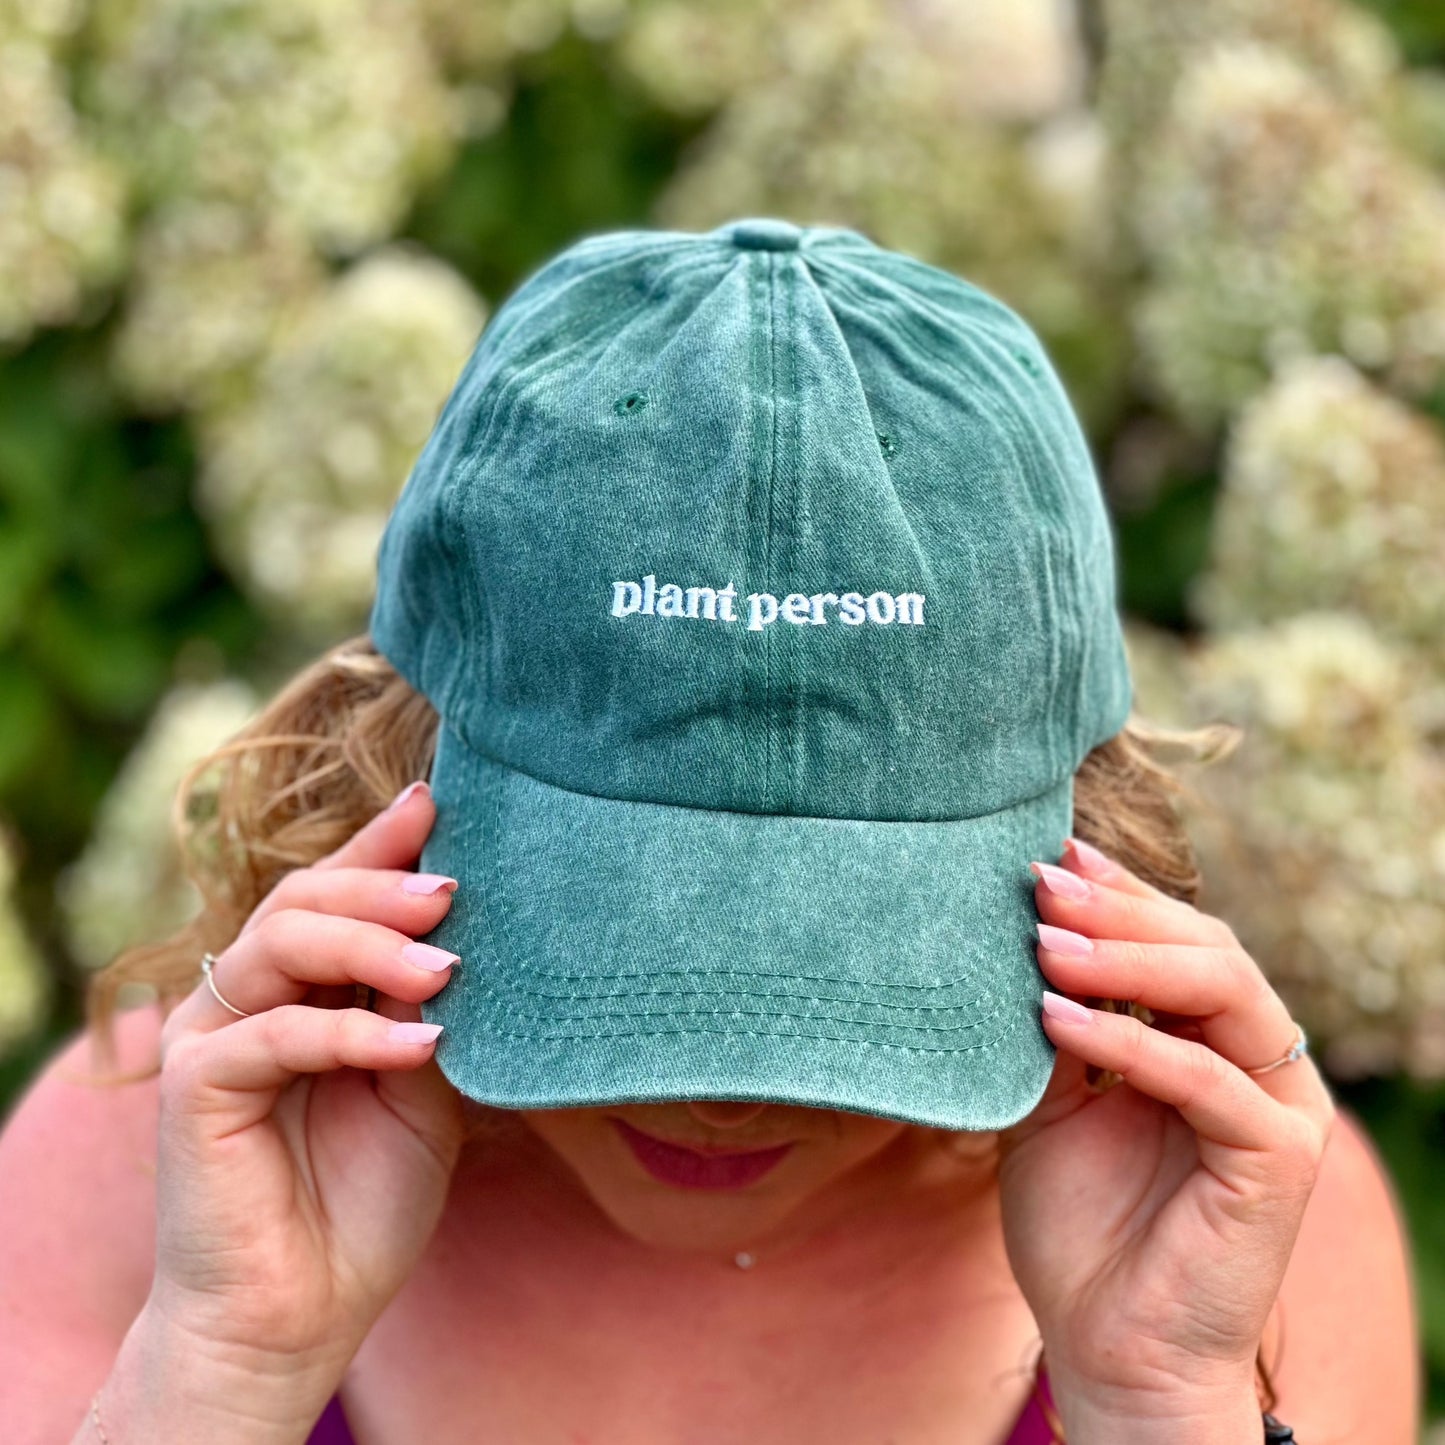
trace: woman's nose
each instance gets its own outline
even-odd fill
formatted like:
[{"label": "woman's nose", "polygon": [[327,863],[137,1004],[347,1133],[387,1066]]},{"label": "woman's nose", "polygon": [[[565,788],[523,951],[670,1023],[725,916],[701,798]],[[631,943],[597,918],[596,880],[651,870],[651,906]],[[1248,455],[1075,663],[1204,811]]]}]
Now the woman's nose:
[{"label": "woman's nose", "polygon": [[739,1127],[748,1123],[769,1106],[766,1102],[699,1101],[687,1101],[687,1107],[700,1122],[716,1128],[730,1128]]}]

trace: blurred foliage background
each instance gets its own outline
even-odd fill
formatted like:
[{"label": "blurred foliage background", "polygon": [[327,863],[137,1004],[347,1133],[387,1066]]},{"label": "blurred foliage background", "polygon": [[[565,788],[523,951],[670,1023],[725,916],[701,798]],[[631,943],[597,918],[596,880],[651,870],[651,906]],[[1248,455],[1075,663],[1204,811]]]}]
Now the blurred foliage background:
[{"label": "blurred foliage background", "polygon": [[702,230],[744,214],[848,226],[982,284],[1026,315],[1056,358],[1087,426],[1116,521],[1141,711],[1166,723],[1238,722],[1247,741],[1229,760],[1189,774],[1208,806],[1189,805],[1212,911],[1228,918],[1302,1021],[1342,1100],[1362,1116],[1392,1170],[1411,1226],[1435,1417],[1445,1410],[1445,520],[1445,9],[1434,0],[793,0],[487,0],[0,0],[0,1101],[8,1102],[78,1021],[86,974],[130,943],[163,935],[196,907],[170,841],[170,798],[183,766],[232,732],[294,668],[365,623],[379,530],[442,401],[491,310],[529,270],[585,233],[633,224]]}]

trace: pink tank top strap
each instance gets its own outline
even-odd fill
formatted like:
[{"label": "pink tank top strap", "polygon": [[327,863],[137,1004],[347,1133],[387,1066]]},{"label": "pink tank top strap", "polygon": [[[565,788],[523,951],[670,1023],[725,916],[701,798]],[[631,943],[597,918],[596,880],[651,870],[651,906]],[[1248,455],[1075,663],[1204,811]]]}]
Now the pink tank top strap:
[{"label": "pink tank top strap", "polygon": [[1040,1399],[1041,1395],[1051,1409],[1055,1408],[1049,1385],[1046,1366],[1041,1365],[1039,1371],[1039,1388],[1031,1394],[1012,1431],[1002,1445],[1053,1445],[1055,1437]]}]

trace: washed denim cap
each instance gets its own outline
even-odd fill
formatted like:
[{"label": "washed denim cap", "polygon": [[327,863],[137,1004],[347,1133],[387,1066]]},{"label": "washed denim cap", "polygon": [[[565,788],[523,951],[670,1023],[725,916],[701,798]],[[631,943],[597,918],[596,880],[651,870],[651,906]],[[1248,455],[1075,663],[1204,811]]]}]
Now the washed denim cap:
[{"label": "washed denim cap", "polygon": [[441,718],[430,779],[438,812],[418,865],[461,881],[444,920],[426,939],[461,955],[461,967],[421,1014],[444,1025],[435,1057],[456,1089],[491,1106],[546,1108],[711,1098],[827,1107],[959,1130],[1006,1128],[1035,1108],[1051,1073],[1055,1049],[1041,1027],[1032,859],[1055,860],[1072,825],[1074,772],[1088,752],[1123,727],[1133,700],[1118,608],[1113,529],[1083,432],[1040,340],[1017,314],[978,286],[845,229],[754,216],[701,233],[640,228],[584,237],[530,274],[491,317],[403,488],[378,549],[372,640]]}]

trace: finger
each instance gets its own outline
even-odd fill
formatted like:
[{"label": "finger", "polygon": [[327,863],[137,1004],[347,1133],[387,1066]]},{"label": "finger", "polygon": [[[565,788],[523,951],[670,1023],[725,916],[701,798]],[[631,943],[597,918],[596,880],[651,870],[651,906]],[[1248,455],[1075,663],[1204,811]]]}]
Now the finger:
[{"label": "finger", "polygon": [[319,868],[402,868],[415,863],[435,822],[435,805],[427,780],[417,780],[401,790],[391,803],[359,829],[340,847],[310,866]]},{"label": "finger", "polygon": [[[1330,1106],[1327,1094],[1321,1098],[1322,1083],[1300,1104],[1284,1102],[1257,1086],[1255,1080],[1206,1045],[1160,1032],[1128,1014],[1093,1009],[1049,993],[1042,1016],[1046,1032],[1055,1045],[1094,1065],[1117,1072],[1131,1087],[1177,1109],[1201,1139],[1201,1157],[1214,1172],[1226,1178],[1231,1172],[1257,1174],[1258,1159],[1240,1160],[1233,1151],[1266,1153],[1298,1139],[1302,1119],[1321,1129]],[[1265,1078],[1299,1069],[1296,1079],[1319,1078],[1307,1056]],[[1204,1152],[1207,1145],[1216,1146],[1207,1159]]]},{"label": "finger", "polygon": [[1063,866],[1088,879],[1093,879],[1127,893],[1164,900],[1171,896],[1138,876],[1124,865],[1082,839],[1072,836],[1065,838],[1065,851],[1061,861]]},{"label": "finger", "polygon": [[317,1009],[287,1004],[212,1032],[188,1034],[172,1047],[161,1072],[167,1106],[204,1119],[205,1133],[217,1138],[263,1120],[271,1111],[280,1092],[299,1075],[329,1072],[344,1067],[381,1071],[412,1069],[431,1057],[441,1025],[399,1023],[363,1009]]},{"label": "finger", "polygon": [[[452,1159],[465,1122],[461,1095],[444,1075],[433,1051],[432,1055],[414,1069],[389,1071],[375,1075],[376,1094],[421,1137],[430,1141],[439,1156]],[[378,1013],[393,1021],[421,1021],[420,1006],[378,993],[375,1006]]]},{"label": "finger", "polygon": [[1041,922],[1036,956],[1043,972],[1057,991],[1074,995],[1132,1001],[1146,1005],[1154,1014],[1188,1015],[1204,1043],[1243,1069],[1261,1066],[1283,1055],[1295,1038],[1295,1024],[1286,1006],[1247,951],[1237,947],[1144,943],[1131,940],[1095,939]]},{"label": "finger", "polygon": [[[225,949],[213,965],[212,976],[223,997],[248,1014],[308,1000],[314,990],[351,985],[336,1003],[352,1004],[357,983],[371,986],[404,1001],[417,1003],[439,991],[449,979],[459,956],[446,950],[413,939],[403,932],[355,918],[285,908],[275,911]],[[192,1009],[191,1026],[204,1029],[223,1027],[237,1017],[217,1004],[205,985],[179,1006]]]},{"label": "finger", "polygon": [[1038,879],[1035,888],[1035,906],[1043,921],[1095,938],[1126,938],[1145,942],[1225,945],[1238,944],[1231,929],[1222,921],[1166,894],[1129,892],[1095,880],[1086,880],[1073,871],[1036,860],[1028,865]]},{"label": "finger", "polygon": [[287,908],[354,917],[412,934],[428,932],[441,921],[459,884],[456,879],[437,874],[422,874],[403,869],[335,866],[325,870],[312,867],[297,869],[283,877],[255,909],[241,929],[242,936],[260,925],[268,915]]}]

